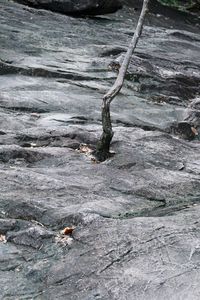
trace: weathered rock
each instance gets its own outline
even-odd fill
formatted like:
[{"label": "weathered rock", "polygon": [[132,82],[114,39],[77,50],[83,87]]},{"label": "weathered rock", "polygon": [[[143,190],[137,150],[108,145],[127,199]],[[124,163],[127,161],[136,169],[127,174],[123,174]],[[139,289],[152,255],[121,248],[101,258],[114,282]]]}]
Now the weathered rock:
[{"label": "weathered rock", "polygon": [[[0,161],[5,163],[6,162],[10,162],[13,160],[19,159],[20,162],[20,160],[22,161],[29,162],[29,163],[43,159],[45,156],[45,154],[37,152],[38,151],[31,151],[27,149],[14,145],[10,145],[8,146],[0,146]],[[33,145],[31,144],[29,145],[33,147]]]},{"label": "weathered rock", "polygon": [[41,8],[64,14],[79,15],[97,15],[111,13],[115,12],[122,7],[120,0],[105,0],[107,1],[101,0],[15,0],[16,2],[31,6],[37,8]]},{"label": "weathered rock", "polygon": [[14,230],[12,229],[16,228],[17,225],[16,224],[17,221],[14,219],[0,219],[0,236],[1,234],[4,235],[7,231]]},{"label": "weathered rock", "polygon": [[200,98],[198,97],[194,99],[193,99],[188,107],[185,112],[184,119],[184,120],[197,128],[197,130],[200,129]]},{"label": "weathered rock", "polygon": [[55,234],[52,232],[47,230],[40,226],[34,225],[36,226],[30,227],[27,229],[15,232],[11,232],[7,233],[6,238],[8,242],[12,242],[19,245],[27,246],[32,247],[38,249],[43,246],[43,243],[45,239],[47,239],[52,238]]},{"label": "weathered rock", "polygon": [[[200,66],[197,51],[194,59],[195,65],[186,66],[186,64],[182,64],[182,61],[187,60],[186,56],[179,53],[173,54],[174,48],[170,40],[168,44],[168,53],[166,57],[165,53],[162,54],[157,54],[148,50],[148,54],[140,53],[132,57],[128,70],[127,79],[135,82],[135,85],[139,91],[146,93],[147,92],[151,95],[153,90],[153,96],[152,100],[158,103],[166,103],[184,105],[187,100],[192,99],[199,94],[200,78],[200,74],[196,65]],[[109,68],[112,70],[118,70],[124,58],[124,53],[110,63]],[[169,34],[168,41],[171,35],[173,37],[180,37],[180,32],[176,31],[169,31],[165,34]],[[182,42],[174,41],[175,44],[176,42],[180,47]],[[181,33],[181,35],[185,34],[185,38],[189,37],[187,33]],[[198,37],[190,36],[191,40],[192,40]]]},{"label": "weathered rock", "polygon": [[[49,290],[44,291],[43,296],[52,299],[57,296],[60,299],[68,298],[73,300],[76,299],[125,299],[124,296],[128,299],[166,299],[171,296],[174,299],[184,299],[186,294],[188,298],[194,299],[198,299],[200,291],[198,285],[199,275],[199,257],[200,253],[199,248],[200,231],[199,224],[199,207],[192,208],[180,213],[158,219],[152,218],[140,218],[121,220],[111,220],[100,218],[97,219],[88,226],[79,230],[75,235],[75,239],[77,244],[72,247],[67,256],[60,261],[56,261],[50,269],[46,278]],[[184,283],[181,289],[175,288],[179,282]],[[191,284],[196,286],[195,290],[191,288]],[[63,289],[67,282],[67,289]]]},{"label": "weathered rock", "polygon": [[[2,297],[9,300],[22,299],[61,299],[78,300],[101,299],[105,300],[142,299],[158,300],[169,299],[190,299],[199,300],[199,239],[200,149],[199,138],[189,141],[182,138],[188,128],[194,126],[192,116],[200,110],[194,100],[198,98],[200,36],[198,26],[187,24],[181,16],[174,20],[153,15],[149,15],[140,41],[122,90],[112,105],[112,117],[115,133],[111,149],[116,153],[102,164],[93,163],[90,157],[80,151],[80,144],[86,144],[93,149],[101,133],[101,116],[100,112],[102,96],[114,81],[117,74],[108,69],[108,65],[126,50],[138,17],[138,12],[126,7],[118,13],[105,17],[79,19],[43,10],[38,10],[11,2],[3,1],[0,5],[0,42],[1,46],[0,61],[1,66],[0,97],[0,199],[0,289]],[[75,227],[71,237],[61,235],[60,231],[69,226]],[[181,122],[183,132],[172,132],[172,127],[178,129]]]},{"label": "weathered rock", "polygon": [[172,125],[171,126],[169,130],[175,135],[178,135],[180,138],[188,140],[192,140],[196,138],[198,138],[198,132],[194,126],[190,123],[185,121],[182,121]]}]

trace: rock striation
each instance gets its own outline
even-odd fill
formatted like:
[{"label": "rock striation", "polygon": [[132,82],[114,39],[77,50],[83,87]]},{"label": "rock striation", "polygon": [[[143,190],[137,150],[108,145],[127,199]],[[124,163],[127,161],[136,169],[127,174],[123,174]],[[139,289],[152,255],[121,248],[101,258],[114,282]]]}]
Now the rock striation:
[{"label": "rock striation", "polygon": [[[112,104],[112,118],[115,135],[112,144],[113,157],[102,163],[94,163],[80,148],[94,147],[101,133],[101,103],[103,95],[116,78],[117,64],[126,49],[137,22],[138,12],[127,6],[115,14],[89,18],[77,18],[4,0],[0,2],[0,171],[0,299],[75,300],[112,300],[137,299],[146,300],[183,299],[200,300],[200,221],[200,148],[199,135],[190,136],[192,126],[199,132],[199,111],[200,33],[198,24],[186,21],[181,15],[178,19],[151,14],[147,18],[141,39],[132,60],[123,89]],[[72,233],[67,235],[62,233],[66,227],[73,228]]]}]

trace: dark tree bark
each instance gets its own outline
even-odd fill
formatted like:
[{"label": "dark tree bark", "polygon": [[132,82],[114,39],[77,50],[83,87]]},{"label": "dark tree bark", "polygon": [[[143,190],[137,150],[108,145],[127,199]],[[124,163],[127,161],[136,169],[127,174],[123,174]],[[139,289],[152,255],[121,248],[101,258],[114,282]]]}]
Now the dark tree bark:
[{"label": "dark tree bark", "polygon": [[101,137],[97,145],[96,150],[94,154],[99,161],[103,161],[110,157],[110,144],[112,140],[114,134],[112,128],[110,113],[110,105],[115,97],[120,91],[122,87],[129,64],[133,53],[136,47],[138,41],[142,32],[145,16],[148,10],[148,4],[150,0],[144,0],[142,9],[137,25],[134,35],[131,41],[126,54],[122,63],[119,69],[119,72],[116,80],[114,84],[110,89],[107,94],[104,95],[102,105],[102,122],[103,132]]}]

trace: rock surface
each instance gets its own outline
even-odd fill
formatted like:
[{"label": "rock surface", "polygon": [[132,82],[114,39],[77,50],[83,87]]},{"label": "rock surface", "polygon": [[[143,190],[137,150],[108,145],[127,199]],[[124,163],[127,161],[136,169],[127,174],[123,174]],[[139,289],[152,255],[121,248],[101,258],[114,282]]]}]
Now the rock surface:
[{"label": "rock surface", "polygon": [[[149,15],[141,38],[127,75],[124,88],[112,105],[112,116],[115,133],[111,149],[116,153],[112,158],[100,164],[92,162],[90,158],[79,150],[81,145],[95,145],[101,133],[100,109],[102,96],[112,84],[117,74],[108,67],[121,56],[126,49],[139,13],[127,7],[113,15],[95,18],[74,18],[5,1],[0,1],[0,70],[1,74],[0,89],[0,276],[1,299],[32,299],[103,300],[148,299],[152,300],[175,299],[200,299],[199,279],[200,231],[199,222],[200,204],[200,151],[199,135],[190,140],[175,129],[188,128],[178,124],[188,124],[199,129],[199,98],[200,42],[199,25],[189,24],[181,16],[177,21],[168,17]],[[60,231],[69,226],[75,226],[72,236],[65,236]]]},{"label": "rock surface", "polygon": [[41,8],[64,14],[79,15],[98,15],[103,14],[112,13],[123,7],[120,1],[121,0],[66,0],[16,0],[16,2],[37,8]]}]

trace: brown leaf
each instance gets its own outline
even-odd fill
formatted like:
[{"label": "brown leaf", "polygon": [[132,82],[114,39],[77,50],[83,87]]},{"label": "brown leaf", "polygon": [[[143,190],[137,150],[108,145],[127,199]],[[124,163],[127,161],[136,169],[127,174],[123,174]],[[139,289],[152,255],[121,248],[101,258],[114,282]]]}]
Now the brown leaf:
[{"label": "brown leaf", "polygon": [[93,150],[86,144],[81,144],[79,147],[78,151],[81,153],[90,154],[91,154]]},{"label": "brown leaf", "polygon": [[72,233],[75,228],[73,227],[65,227],[61,232],[61,234],[66,235],[71,235]]},{"label": "brown leaf", "polygon": [[5,235],[0,235],[0,242],[6,243],[7,241]]},{"label": "brown leaf", "polygon": [[198,134],[198,132],[196,128],[192,127],[191,128],[191,129],[194,135],[197,136]]}]

